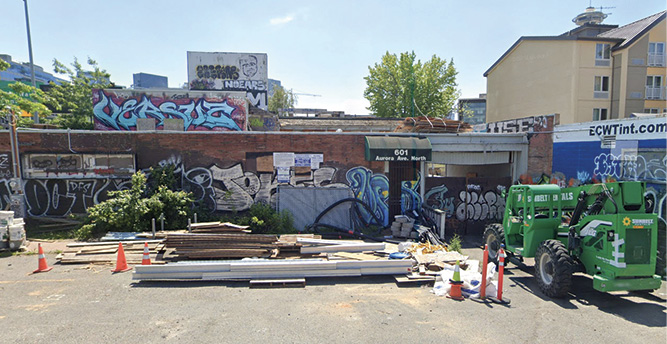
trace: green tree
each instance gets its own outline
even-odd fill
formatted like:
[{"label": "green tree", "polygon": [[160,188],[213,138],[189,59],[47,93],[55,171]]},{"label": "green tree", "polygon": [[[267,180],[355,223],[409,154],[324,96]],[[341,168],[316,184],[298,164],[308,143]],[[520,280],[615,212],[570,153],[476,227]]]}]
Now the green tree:
[{"label": "green tree", "polygon": [[[32,117],[21,117],[20,114],[24,111],[31,114],[37,112],[42,117],[48,116],[51,112],[44,104],[53,101],[41,90],[20,82],[16,82],[9,85],[11,92],[0,90],[0,114],[4,120],[9,112],[16,115],[18,120],[16,124],[20,127],[29,127],[33,122]],[[0,59],[0,71],[8,69],[10,64]]]},{"label": "green tree", "polygon": [[404,117],[424,115],[431,117],[445,117],[454,106],[456,100],[459,96],[456,81],[457,72],[454,66],[453,59],[449,62],[434,55],[427,61],[423,63],[416,59],[416,53],[401,53],[400,57],[387,51],[379,63],[369,67],[369,75],[365,78],[367,86],[363,96],[371,102],[369,109],[373,115],[380,117]]},{"label": "green tree", "polygon": [[286,90],[280,86],[275,86],[273,96],[269,98],[268,109],[270,112],[282,114],[281,109],[294,108],[297,102],[297,98],[294,94],[292,89]]},{"label": "green tree", "polygon": [[93,115],[92,92],[93,88],[106,88],[114,86],[110,81],[110,74],[100,68],[95,60],[88,58],[87,63],[89,70],[84,70],[83,66],[76,57],[71,65],[72,69],[66,66],[55,58],[53,62],[54,71],[59,74],[67,75],[71,82],[60,85],[53,85],[48,94],[55,100],[59,108],[53,111],[64,112],[59,117],[58,124],[66,128],[77,129],[93,129]]}]

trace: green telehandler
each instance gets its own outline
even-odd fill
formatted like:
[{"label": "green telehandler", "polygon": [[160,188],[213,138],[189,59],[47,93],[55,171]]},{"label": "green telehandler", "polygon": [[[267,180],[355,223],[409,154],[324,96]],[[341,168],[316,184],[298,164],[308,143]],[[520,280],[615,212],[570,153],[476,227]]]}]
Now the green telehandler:
[{"label": "green telehandler", "polygon": [[508,256],[522,261],[527,257],[535,257],[535,276],[542,292],[550,297],[563,297],[569,292],[572,282],[572,273],[583,272],[593,277],[593,288],[600,291],[656,290],[661,286],[660,276],[655,276],[658,238],[658,217],[646,211],[644,198],[645,184],[641,182],[614,182],[561,188],[556,185],[512,185],[506,195],[506,207],[502,224],[488,224],[484,232],[483,241],[489,248],[490,261],[497,261],[498,251],[503,243]]}]

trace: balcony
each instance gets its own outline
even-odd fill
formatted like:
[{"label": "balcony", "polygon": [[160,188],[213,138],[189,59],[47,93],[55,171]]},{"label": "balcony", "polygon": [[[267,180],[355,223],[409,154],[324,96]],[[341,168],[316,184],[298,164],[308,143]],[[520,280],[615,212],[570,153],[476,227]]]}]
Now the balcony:
[{"label": "balcony", "polygon": [[648,54],[648,66],[660,67],[664,67],[666,65],[665,60],[666,62],[666,55],[662,54]]},{"label": "balcony", "polygon": [[646,89],[646,100],[665,100],[666,98],[666,94],[665,89],[667,89],[663,86],[659,87],[651,87],[647,86]]}]

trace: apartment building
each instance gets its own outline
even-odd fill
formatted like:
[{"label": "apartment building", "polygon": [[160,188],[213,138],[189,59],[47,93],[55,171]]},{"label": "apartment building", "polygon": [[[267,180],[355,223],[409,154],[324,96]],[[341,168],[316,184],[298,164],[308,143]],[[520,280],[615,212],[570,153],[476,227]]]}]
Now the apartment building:
[{"label": "apartment building", "polygon": [[487,105],[486,122],[493,122],[545,114],[560,113],[560,123],[565,124],[630,117],[634,113],[658,113],[667,112],[665,81],[667,72],[665,46],[667,39],[666,10],[623,26],[601,24],[606,15],[591,8],[573,20],[579,27],[558,36],[525,36],[518,39],[484,74],[487,79]]}]

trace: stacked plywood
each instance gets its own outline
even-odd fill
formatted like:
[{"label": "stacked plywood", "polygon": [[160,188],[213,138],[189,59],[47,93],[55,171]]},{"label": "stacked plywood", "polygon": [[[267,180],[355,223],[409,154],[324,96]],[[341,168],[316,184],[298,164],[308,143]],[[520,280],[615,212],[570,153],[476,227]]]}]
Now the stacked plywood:
[{"label": "stacked plywood", "polygon": [[277,254],[276,243],[278,239],[276,235],[265,235],[241,233],[184,233],[182,234],[167,234],[165,241],[166,248],[175,249],[171,254],[172,258],[176,260],[191,259],[212,259],[233,258],[256,257],[269,257]]},{"label": "stacked plywood", "polygon": [[430,133],[451,133],[472,132],[472,126],[468,123],[440,118],[422,117],[407,117],[393,132],[407,132]]}]

